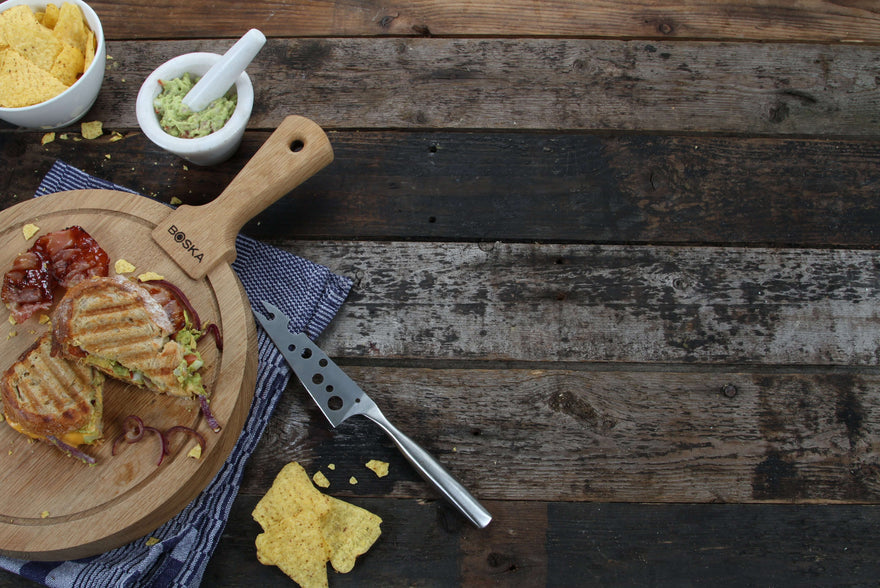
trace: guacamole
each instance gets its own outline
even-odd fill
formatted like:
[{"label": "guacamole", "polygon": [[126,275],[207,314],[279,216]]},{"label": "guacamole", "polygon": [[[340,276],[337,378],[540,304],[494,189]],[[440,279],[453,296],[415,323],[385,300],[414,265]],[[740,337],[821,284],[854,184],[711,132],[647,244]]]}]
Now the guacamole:
[{"label": "guacamole", "polygon": [[185,73],[181,77],[170,80],[159,80],[163,90],[154,100],[153,104],[162,129],[172,136],[184,138],[193,138],[206,136],[222,128],[232,115],[236,107],[237,101],[237,95],[232,91],[212,102],[200,112],[194,112],[182,104],[182,100],[200,79]]}]

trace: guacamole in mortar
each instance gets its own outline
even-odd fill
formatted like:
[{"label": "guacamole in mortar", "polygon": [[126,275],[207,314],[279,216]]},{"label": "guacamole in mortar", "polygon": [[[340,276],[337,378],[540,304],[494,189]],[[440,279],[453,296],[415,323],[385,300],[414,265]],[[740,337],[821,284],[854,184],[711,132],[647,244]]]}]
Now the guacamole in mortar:
[{"label": "guacamole in mortar", "polygon": [[194,112],[182,104],[182,100],[200,79],[185,73],[181,77],[170,80],[160,80],[160,84],[163,88],[160,94],[155,98],[153,103],[161,128],[171,136],[183,138],[193,138],[206,136],[222,128],[232,115],[237,105],[237,95],[231,91],[225,95],[213,101],[200,112]]}]

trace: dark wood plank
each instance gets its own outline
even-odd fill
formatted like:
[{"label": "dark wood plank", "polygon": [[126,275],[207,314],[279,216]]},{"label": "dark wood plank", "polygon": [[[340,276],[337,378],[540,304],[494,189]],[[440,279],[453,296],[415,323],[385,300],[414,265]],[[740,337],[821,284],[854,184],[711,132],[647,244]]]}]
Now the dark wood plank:
[{"label": "dark wood plank", "polygon": [[826,0],[803,0],[794,7],[746,1],[720,3],[703,0],[676,2],[668,0],[646,0],[638,2],[581,2],[569,0],[538,4],[525,0],[468,2],[448,0],[390,1],[379,4],[363,0],[340,3],[324,1],[301,3],[280,3],[262,0],[247,3],[247,19],[243,22],[241,5],[235,2],[213,2],[208,9],[197,3],[169,4],[141,4],[126,0],[119,2],[96,0],[91,3],[102,19],[107,36],[114,39],[231,37],[243,34],[248,26],[256,26],[270,36],[357,36],[410,35],[467,36],[566,36],[661,38],[696,38],[771,41],[779,40],[873,42],[880,41],[880,15],[875,4],[868,0],[860,0],[843,3]]},{"label": "dark wood plank", "polygon": [[[425,447],[480,499],[499,500],[702,503],[815,502],[880,503],[880,463],[874,449],[880,442],[880,401],[877,397],[878,376],[828,371],[806,375],[784,370],[714,372],[608,368],[586,365],[579,368],[445,369],[426,361],[424,367],[382,367],[374,362],[368,367],[347,364],[345,371],[367,391],[393,423]],[[320,469],[331,482],[330,491],[339,496],[437,499],[437,495],[426,485],[376,426],[363,419],[353,419],[332,430],[298,384],[288,388],[257,452],[252,456],[242,492],[260,494],[286,462],[299,461],[312,473]],[[390,462],[390,475],[379,480],[363,466],[370,458]],[[359,480],[357,486],[347,483],[352,474]]]},{"label": "dark wood plank", "polygon": [[[880,523],[880,510],[877,506],[763,505],[634,505],[599,503],[554,504],[541,501],[487,503],[497,518],[485,531],[439,525],[438,506],[409,500],[363,499],[351,501],[384,515],[383,535],[348,575],[330,572],[330,586],[442,586],[457,585],[508,586],[710,585],[874,585],[880,570],[874,555],[880,547],[880,540],[874,531]],[[254,540],[259,528],[249,515],[260,496],[243,494],[235,501],[228,527],[206,571],[204,586],[291,586],[290,580],[275,568],[260,565],[255,558]],[[37,585],[0,570],[0,587],[8,588]]]},{"label": "dark wood plank", "polygon": [[[753,44],[555,39],[338,39],[272,39],[248,69],[255,83],[255,109],[249,126],[260,129],[274,128],[287,114],[303,114],[329,129],[507,129],[686,132],[800,136],[804,135],[877,137],[880,127],[880,104],[876,99],[877,81],[880,77],[880,46],[793,44]],[[171,57],[193,51],[225,52],[232,41],[200,41],[110,42],[110,61],[103,89],[89,117],[102,120],[110,127],[137,128],[134,104],[141,83],[154,68]]]},{"label": "dark wood plank", "polygon": [[[497,519],[483,532],[465,528],[451,532],[412,533],[412,528],[437,529],[435,506],[399,500],[363,499],[359,504],[376,511],[394,514],[376,545],[347,575],[331,574],[330,586],[381,585],[385,586],[444,585],[526,586],[763,585],[825,585],[827,580],[849,585],[873,585],[880,569],[873,554],[880,544],[873,530],[880,520],[878,507],[856,506],[633,505],[597,503],[488,502]],[[211,586],[242,586],[257,579],[262,586],[284,586],[288,580],[273,568],[263,570],[253,555],[253,538],[258,531],[246,520],[257,498],[245,494],[234,503],[232,529],[224,536],[204,579]]]},{"label": "dark wood plank", "polygon": [[[634,135],[616,136],[565,133],[373,132],[331,131],[336,158],[333,164],[246,227],[249,234],[262,239],[285,239],[293,227],[300,238],[518,241],[650,244],[713,244],[876,248],[880,206],[876,196],[880,178],[880,143],[866,140],[843,141],[728,137]],[[203,204],[218,195],[267,137],[266,132],[250,132],[236,158],[219,166],[200,169],[158,149],[136,130],[108,127],[108,134],[94,141],[78,141],[78,130],[45,146],[40,144],[41,133],[0,131],[0,153],[18,172],[0,176],[0,205],[5,207],[31,195],[56,158],[169,203],[173,197],[190,204]],[[115,129],[126,135],[124,140],[110,142]]]},{"label": "dark wood plank", "polygon": [[284,244],[289,250],[358,279],[351,296],[323,339],[334,355],[374,358],[458,360],[672,363],[715,365],[877,366],[880,360],[874,335],[880,284],[876,278],[877,251],[555,245],[551,244],[362,242],[294,242]]}]

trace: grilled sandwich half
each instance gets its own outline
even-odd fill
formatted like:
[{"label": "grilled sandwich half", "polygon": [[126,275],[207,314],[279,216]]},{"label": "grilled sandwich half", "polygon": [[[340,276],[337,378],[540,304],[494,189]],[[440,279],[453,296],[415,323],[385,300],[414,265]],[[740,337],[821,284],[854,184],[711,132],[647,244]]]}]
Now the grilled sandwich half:
[{"label": "grilled sandwich half", "polygon": [[13,429],[32,438],[48,441],[64,449],[92,443],[102,438],[102,390],[104,379],[103,375],[89,366],[52,355],[51,333],[47,332],[36,341],[4,374],[0,383],[5,419]]},{"label": "grilled sandwich half", "polygon": [[148,291],[132,280],[118,276],[89,278],[68,289],[52,315],[53,346],[55,353],[95,368],[114,378],[160,393],[182,397],[204,396],[205,391],[198,371],[203,362],[196,348],[197,332],[185,327],[176,332],[162,305],[153,298]]}]

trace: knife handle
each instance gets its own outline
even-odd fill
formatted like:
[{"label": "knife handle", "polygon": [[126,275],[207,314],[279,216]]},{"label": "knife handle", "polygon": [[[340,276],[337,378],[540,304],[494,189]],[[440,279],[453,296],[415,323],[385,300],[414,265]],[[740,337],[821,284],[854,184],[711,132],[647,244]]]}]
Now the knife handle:
[{"label": "knife handle", "polygon": [[432,456],[388,421],[377,407],[374,406],[362,413],[382,428],[394,442],[399,449],[424,479],[428,482],[450,502],[470,521],[478,528],[484,528],[492,521],[492,515]]}]

